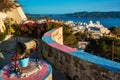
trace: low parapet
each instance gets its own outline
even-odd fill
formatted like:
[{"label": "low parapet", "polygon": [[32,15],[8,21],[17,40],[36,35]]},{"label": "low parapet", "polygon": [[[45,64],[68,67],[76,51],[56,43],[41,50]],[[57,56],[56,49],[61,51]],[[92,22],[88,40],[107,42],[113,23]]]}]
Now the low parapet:
[{"label": "low parapet", "polygon": [[[97,67],[92,69],[90,70],[93,71],[93,69],[98,69],[96,68],[98,67],[99,67],[103,69],[103,70],[99,72],[100,71],[97,71],[101,74],[99,75],[102,75],[102,73],[104,70],[108,70],[106,71],[110,72],[114,74],[115,73],[120,74],[120,63],[112,61],[113,60],[109,60],[95,55],[93,55],[89,53],[74,49],[64,45],[57,43],[52,37],[52,33],[55,33],[53,32],[61,28],[62,28],[62,27],[56,29],[54,29],[49,31],[45,33],[43,37],[42,38],[43,41],[48,45],[53,48],[58,49],[56,50],[61,51],[57,54],[56,52],[57,55],[61,55],[63,51],[63,54],[66,53],[70,56],[74,57],[78,60],[82,60],[93,65],[97,66]],[[53,53],[49,53],[49,52],[47,53],[53,55],[53,59],[54,57],[54,51],[51,52]],[[115,78],[115,80],[119,80],[120,78],[116,78],[116,76],[114,76]],[[106,75],[109,74],[111,73],[106,73]],[[106,80],[110,80],[110,77],[109,79],[105,79]],[[55,35],[58,36],[60,35]],[[111,76],[106,76],[109,77]],[[103,80],[104,80],[104,79],[100,79]],[[79,77],[78,75],[77,77]],[[84,66],[84,63],[83,64]]]}]

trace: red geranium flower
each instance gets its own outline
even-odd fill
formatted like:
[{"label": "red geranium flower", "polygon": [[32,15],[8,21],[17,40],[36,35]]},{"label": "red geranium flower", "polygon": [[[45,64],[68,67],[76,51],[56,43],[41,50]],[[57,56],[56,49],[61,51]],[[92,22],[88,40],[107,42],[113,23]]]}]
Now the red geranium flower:
[{"label": "red geranium flower", "polygon": [[29,25],[33,25],[33,22],[28,22],[27,24]]}]

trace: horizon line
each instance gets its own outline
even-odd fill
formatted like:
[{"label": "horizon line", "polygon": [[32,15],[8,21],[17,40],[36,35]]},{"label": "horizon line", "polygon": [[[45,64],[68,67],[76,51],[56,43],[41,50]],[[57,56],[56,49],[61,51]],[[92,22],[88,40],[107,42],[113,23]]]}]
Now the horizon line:
[{"label": "horizon line", "polygon": [[120,11],[78,11],[80,12],[75,12],[63,13],[33,13],[25,12],[25,14],[34,14],[39,15],[37,14],[46,15],[54,15],[52,14],[57,15],[61,15],[68,14],[72,14],[82,12],[90,13],[93,12],[120,12]]}]

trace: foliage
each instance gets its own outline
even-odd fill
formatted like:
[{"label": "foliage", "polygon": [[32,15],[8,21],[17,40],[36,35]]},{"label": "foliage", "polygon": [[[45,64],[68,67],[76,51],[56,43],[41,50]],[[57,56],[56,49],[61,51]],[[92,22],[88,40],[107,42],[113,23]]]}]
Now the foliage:
[{"label": "foliage", "polygon": [[111,58],[112,54],[111,56],[112,52],[112,43],[113,41],[115,45],[114,46],[115,60],[116,61],[120,61],[120,40],[118,39],[107,37],[102,37],[99,39],[90,39],[90,43],[85,50],[87,52],[94,54],[98,56],[104,57],[110,59],[111,59]]},{"label": "foliage", "polygon": [[76,36],[73,34],[72,33],[70,30],[69,26],[65,25],[63,25],[63,37],[64,41],[63,41],[65,45],[75,48],[73,47],[76,47],[77,41]]},{"label": "foliage", "polygon": [[18,7],[18,4],[15,2],[11,0],[0,0],[0,11],[5,11],[5,12],[17,7]]},{"label": "foliage", "polygon": [[120,36],[120,28],[117,26],[112,27],[110,29],[111,33],[117,36]]},{"label": "foliage", "polygon": [[[33,20],[34,21],[43,19],[50,20],[51,20],[51,18],[47,16],[42,16],[35,14],[26,14],[26,15],[28,19],[29,20]],[[36,16],[37,16],[37,17],[36,18]]]},{"label": "foliage", "polygon": [[[28,23],[21,24],[17,29],[16,27],[16,32],[17,30],[16,35],[19,35],[27,37],[27,36],[31,37],[32,36],[37,33],[37,24],[32,22],[28,22]],[[37,35],[35,35],[35,36],[36,36]]]},{"label": "foliage", "polygon": [[76,37],[78,41],[87,41],[88,39],[89,34],[85,31],[83,32],[79,32],[75,34]]},{"label": "foliage", "polygon": [[118,62],[120,62],[120,47],[115,47],[115,59],[114,60]]},{"label": "foliage", "polygon": [[0,32],[0,41],[4,40],[6,36],[6,33]]},{"label": "foliage", "polygon": [[54,28],[56,28],[60,26],[60,24],[56,23],[49,22],[43,23],[39,23],[41,24],[34,22],[27,22],[29,23],[25,23],[18,27],[18,30],[16,34],[19,35],[25,36],[28,37],[32,37],[36,38],[40,37],[40,39],[45,32]]},{"label": "foliage", "polygon": [[18,23],[14,22],[13,18],[11,18],[7,17],[4,21],[4,24],[6,28],[6,31],[4,31],[8,34],[12,34],[15,33],[15,29],[14,31],[12,24],[13,25]]}]

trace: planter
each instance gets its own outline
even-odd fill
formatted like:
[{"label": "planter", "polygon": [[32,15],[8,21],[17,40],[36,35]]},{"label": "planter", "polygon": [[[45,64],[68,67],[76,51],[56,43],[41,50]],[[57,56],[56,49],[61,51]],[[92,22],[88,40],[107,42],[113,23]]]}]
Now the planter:
[{"label": "planter", "polygon": [[23,67],[27,67],[29,62],[29,57],[22,59],[19,60],[20,65]]}]

